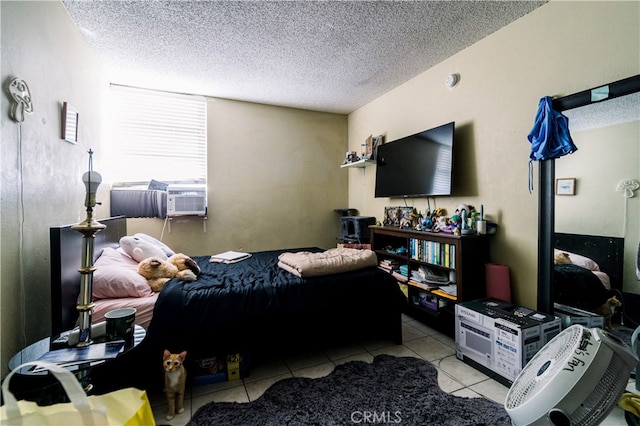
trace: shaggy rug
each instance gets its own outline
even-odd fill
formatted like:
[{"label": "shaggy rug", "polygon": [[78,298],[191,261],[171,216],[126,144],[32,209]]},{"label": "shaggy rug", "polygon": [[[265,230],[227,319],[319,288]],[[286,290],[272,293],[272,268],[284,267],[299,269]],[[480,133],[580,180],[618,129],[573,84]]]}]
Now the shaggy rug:
[{"label": "shaggy rug", "polygon": [[466,398],[453,396],[442,391],[437,384],[437,370],[431,363],[417,358],[380,355],[371,364],[360,361],[353,361],[337,366],[331,374],[322,378],[291,378],[282,380],[274,384],[258,399],[249,403],[211,403],[200,408],[193,416],[188,426],[210,425],[343,425],[366,424],[437,425],[511,425],[510,419],[502,405],[483,398]]}]

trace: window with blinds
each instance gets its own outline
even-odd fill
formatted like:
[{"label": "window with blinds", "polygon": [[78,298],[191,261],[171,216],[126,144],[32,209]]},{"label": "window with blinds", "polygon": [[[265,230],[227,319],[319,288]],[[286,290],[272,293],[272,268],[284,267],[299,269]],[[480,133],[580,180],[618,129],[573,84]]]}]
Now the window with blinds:
[{"label": "window with blinds", "polygon": [[207,150],[206,137],[207,131],[206,108],[206,98],[202,96],[179,94],[113,85],[111,87],[115,117],[115,133],[117,153],[112,164],[114,168],[113,181],[125,185],[148,184],[152,179],[166,183],[206,183],[207,169]]}]

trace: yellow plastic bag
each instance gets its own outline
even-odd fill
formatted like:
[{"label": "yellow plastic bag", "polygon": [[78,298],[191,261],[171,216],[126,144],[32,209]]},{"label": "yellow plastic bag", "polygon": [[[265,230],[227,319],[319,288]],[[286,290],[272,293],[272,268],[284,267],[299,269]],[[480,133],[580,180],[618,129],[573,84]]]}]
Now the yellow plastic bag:
[{"label": "yellow plastic bag", "polygon": [[618,403],[619,407],[626,411],[628,411],[637,417],[640,417],[640,395],[629,392],[625,392],[622,396]]},{"label": "yellow plastic bag", "polygon": [[[75,425],[99,425],[154,426],[155,422],[148,398],[145,391],[132,388],[127,388],[101,395],[87,397],[74,375],[67,370],[55,364],[37,361],[23,364],[15,369],[7,376],[2,385],[2,393],[5,403],[0,409],[0,425],[35,425],[39,426],[54,425],[70,426]],[[9,382],[14,373],[20,369],[31,365],[46,368],[61,384],[71,402],[44,406],[39,406],[33,402],[16,400],[14,395],[9,390]]]}]

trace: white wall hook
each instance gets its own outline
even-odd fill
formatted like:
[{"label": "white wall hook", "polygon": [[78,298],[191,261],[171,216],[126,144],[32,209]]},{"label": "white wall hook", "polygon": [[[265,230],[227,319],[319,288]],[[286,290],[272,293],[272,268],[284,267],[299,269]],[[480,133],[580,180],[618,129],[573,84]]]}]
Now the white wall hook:
[{"label": "white wall hook", "polygon": [[640,188],[640,184],[636,181],[632,179],[624,179],[617,185],[616,190],[618,192],[622,192],[626,198],[630,198],[634,196],[634,191]]},{"label": "white wall hook", "polygon": [[11,118],[18,123],[22,123],[25,117],[25,113],[31,114],[33,111],[33,105],[31,95],[27,83],[23,80],[19,78],[15,78],[9,83],[8,90],[13,102],[11,110]]}]

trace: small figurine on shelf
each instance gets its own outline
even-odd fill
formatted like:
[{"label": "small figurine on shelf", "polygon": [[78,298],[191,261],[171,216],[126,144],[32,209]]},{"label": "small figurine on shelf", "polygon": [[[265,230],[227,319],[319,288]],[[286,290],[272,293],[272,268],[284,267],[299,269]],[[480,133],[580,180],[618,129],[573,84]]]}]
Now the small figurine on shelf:
[{"label": "small figurine on shelf", "polygon": [[359,161],[360,159],[357,154],[356,151],[350,151],[346,153],[345,160],[343,164],[347,164]]},{"label": "small figurine on shelf", "polygon": [[424,231],[431,231],[433,227],[433,221],[432,217],[428,214],[422,218],[421,223],[421,230]]},{"label": "small figurine on shelf", "polygon": [[439,231],[443,231],[448,228],[448,220],[446,216],[438,216],[435,218],[435,222],[434,229]]}]

